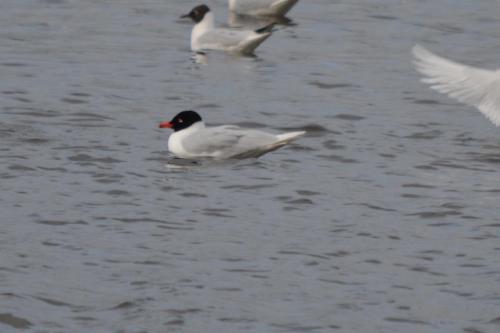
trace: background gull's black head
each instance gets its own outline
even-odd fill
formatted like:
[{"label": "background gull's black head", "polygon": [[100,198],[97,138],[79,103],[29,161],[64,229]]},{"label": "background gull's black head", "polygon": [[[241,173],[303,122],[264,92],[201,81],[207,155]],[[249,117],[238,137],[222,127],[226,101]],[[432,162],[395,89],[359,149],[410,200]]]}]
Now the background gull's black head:
[{"label": "background gull's black head", "polygon": [[194,22],[198,23],[202,21],[205,16],[210,10],[208,6],[203,4],[193,8],[188,14],[181,16],[181,18],[191,18]]}]

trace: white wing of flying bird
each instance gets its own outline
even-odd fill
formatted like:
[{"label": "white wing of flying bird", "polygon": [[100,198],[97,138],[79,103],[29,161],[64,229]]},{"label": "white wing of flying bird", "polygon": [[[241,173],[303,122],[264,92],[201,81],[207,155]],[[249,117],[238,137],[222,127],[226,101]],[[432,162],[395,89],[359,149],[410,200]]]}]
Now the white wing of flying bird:
[{"label": "white wing of flying bird", "polygon": [[426,77],[421,81],[428,84],[431,88],[449,96],[461,102],[475,107],[497,126],[500,126],[500,70],[489,70],[477,68],[458,63],[436,55],[421,46],[417,45],[413,47],[412,51],[415,58],[414,62],[416,69]]}]

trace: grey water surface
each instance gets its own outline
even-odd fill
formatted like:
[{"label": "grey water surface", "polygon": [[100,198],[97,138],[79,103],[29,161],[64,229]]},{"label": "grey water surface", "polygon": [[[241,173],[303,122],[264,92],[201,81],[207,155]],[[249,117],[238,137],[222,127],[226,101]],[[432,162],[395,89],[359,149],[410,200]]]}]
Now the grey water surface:
[{"label": "grey water surface", "polygon": [[[119,332],[126,333],[187,332],[191,333],[276,332],[402,332],[469,333],[500,332],[500,131],[472,107],[461,105],[423,86],[411,63],[410,48],[418,42],[437,53],[473,65],[489,68],[500,67],[500,3],[496,1],[447,0],[301,1],[290,13],[291,22],[277,27],[276,33],[256,50],[256,57],[238,57],[214,52],[194,57],[189,50],[191,23],[178,18],[198,2],[174,0],[0,0],[0,332]],[[166,146],[169,132],[156,127],[183,109],[197,109],[209,124],[238,124],[274,132],[305,129],[309,134],[294,144],[255,160],[172,166]],[[209,1],[220,25],[228,24],[226,0]]]}]

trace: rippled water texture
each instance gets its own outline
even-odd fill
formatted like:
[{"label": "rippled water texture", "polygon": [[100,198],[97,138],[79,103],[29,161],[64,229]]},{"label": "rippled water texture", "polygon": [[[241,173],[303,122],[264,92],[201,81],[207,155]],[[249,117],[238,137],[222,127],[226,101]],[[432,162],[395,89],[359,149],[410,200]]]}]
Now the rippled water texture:
[{"label": "rippled water texture", "polygon": [[[254,58],[208,53],[198,64],[189,52],[190,23],[177,18],[197,3],[178,0],[0,0],[0,209],[0,332],[221,332],[359,332],[453,332],[478,333],[500,332],[500,221],[498,204],[500,192],[500,131],[475,110],[455,103],[423,86],[411,65],[410,48],[419,42],[433,51],[470,64],[490,68],[500,67],[500,4],[496,1],[390,1],[302,1],[289,13],[292,20],[258,48]],[[187,107],[197,109],[209,124],[233,123],[274,131],[308,129],[309,134],[294,144],[258,159],[238,162],[167,166],[169,159],[166,144],[169,132],[156,126]],[[228,24],[226,0],[211,1],[220,24]]]}]

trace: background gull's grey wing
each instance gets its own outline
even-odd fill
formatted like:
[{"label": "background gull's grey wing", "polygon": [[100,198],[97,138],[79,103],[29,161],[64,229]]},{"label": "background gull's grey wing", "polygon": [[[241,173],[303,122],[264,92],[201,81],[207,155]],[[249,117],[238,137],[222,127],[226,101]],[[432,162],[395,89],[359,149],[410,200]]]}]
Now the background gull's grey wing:
[{"label": "background gull's grey wing", "polygon": [[224,49],[232,47],[236,47],[241,41],[250,36],[253,33],[250,31],[245,31],[225,29],[215,29],[209,31],[204,34],[199,38],[199,42],[204,48],[215,49]]},{"label": "background gull's grey wing", "polygon": [[417,45],[412,50],[415,59],[414,63],[418,71],[427,77],[421,81],[430,84],[431,88],[447,95],[459,101],[477,108],[491,121],[497,126],[500,126],[500,71],[496,70],[486,70],[473,67],[458,63],[436,55],[422,47]]}]

